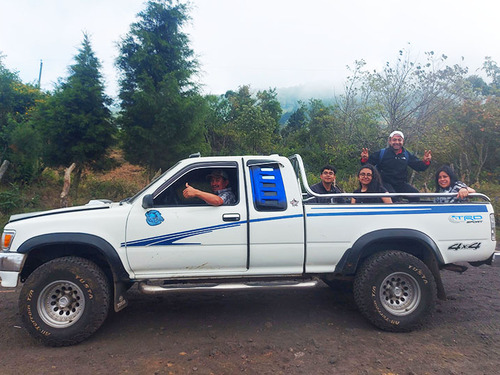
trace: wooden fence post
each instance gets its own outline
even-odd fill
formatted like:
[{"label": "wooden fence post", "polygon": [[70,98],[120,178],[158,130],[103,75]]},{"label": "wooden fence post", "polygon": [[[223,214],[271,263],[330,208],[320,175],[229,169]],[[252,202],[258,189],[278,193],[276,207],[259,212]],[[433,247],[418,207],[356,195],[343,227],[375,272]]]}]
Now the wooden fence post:
[{"label": "wooden fence post", "polygon": [[68,205],[68,196],[70,187],[71,179],[71,174],[75,167],[75,163],[72,163],[71,166],[65,169],[64,182],[63,189],[60,196],[61,200],[61,207],[67,207]]},{"label": "wooden fence post", "polygon": [[2,180],[3,176],[7,170],[8,167],[10,163],[9,161],[5,159],[0,167],[0,180]]}]

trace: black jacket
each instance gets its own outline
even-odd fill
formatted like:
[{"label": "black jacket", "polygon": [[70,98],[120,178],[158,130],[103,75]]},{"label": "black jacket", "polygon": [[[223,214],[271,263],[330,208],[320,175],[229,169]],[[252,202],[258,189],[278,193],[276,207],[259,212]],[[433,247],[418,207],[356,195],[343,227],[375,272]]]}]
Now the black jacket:
[{"label": "black jacket", "polygon": [[[332,184],[332,187],[330,191],[327,191],[324,186],[322,182],[317,183],[317,184],[310,186],[310,189],[314,192],[320,194],[335,194],[342,193],[341,189],[340,189]],[[345,203],[345,200],[343,198],[321,197],[314,197],[316,198],[312,201],[316,203]]]},{"label": "black jacket", "polygon": [[[356,203],[386,203],[381,199],[383,198],[369,197],[366,198],[362,197],[355,197]],[[381,187],[379,191],[371,191],[368,193],[387,193],[387,190],[383,187]],[[352,192],[355,193],[362,193],[360,188],[359,188]]]},{"label": "black jacket", "polygon": [[392,147],[385,148],[385,150],[381,161],[380,158],[381,151],[370,153],[369,158],[367,162],[377,167],[377,169],[380,173],[383,181],[392,185],[399,185],[407,182],[408,166],[417,171],[425,171],[429,165],[419,159],[413,154],[402,148],[402,152],[396,155]]}]

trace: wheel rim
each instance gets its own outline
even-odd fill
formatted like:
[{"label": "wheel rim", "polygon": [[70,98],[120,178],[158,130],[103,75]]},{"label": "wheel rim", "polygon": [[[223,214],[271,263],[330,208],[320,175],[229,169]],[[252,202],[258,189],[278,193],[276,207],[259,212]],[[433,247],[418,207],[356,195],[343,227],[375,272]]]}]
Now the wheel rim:
[{"label": "wheel rim", "polygon": [[405,316],[411,314],[418,306],[420,302],[422,294],[420,286],[414,277],[406,273],[397,272],[389,275],[382,282],[379,294],[380,300],[387,311],[392,314],[398,316]]},{"label": "wheel rim", "polygon": [[85,308],[85,298],[82,289],[74,283],[63,280],[52,282],[43,289],[38,299],[37,307],[39,315],[46,324],[52,327],[57,328],[67,327],[75,324],[82,315]]}]

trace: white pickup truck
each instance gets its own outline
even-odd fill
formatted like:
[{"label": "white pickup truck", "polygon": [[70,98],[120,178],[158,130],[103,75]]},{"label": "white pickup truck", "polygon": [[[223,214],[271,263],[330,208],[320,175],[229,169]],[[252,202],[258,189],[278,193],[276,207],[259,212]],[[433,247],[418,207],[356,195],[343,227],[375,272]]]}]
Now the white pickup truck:
[{"label": "white pickup truck", "polygon": [[[196,289],[202,291],[230,288],[296,287],[313,286],[322,280],[330,285],[338,279],[353,281],[354,297],[361,313],[378,328],[391,331],[409,331],[419,326],[434,307],[436,297],[446,298],[439,271],[446,268],[463,271],[466,267],[456,263],[468,262],[474,265],[494,263],[496,241],[493,209],[486,196],[476,193],[471,202],[452,204],[435,204],[431,193],[416,203],[379,204],[315,203],[308,196],[316,195],[309,188],[300,156],[285,156],[193,157],[180,161],[136,195],[121,202],[93,201],[84,206],[13,215],[4,229],[0,257],[0,276],[3,287],[14,287],[23,282],[18,305],[25,328],[36,338],[50,346],[74,345],[93,334],[102,325],[111,307],[117,312],[127,305],[126,292],[135,282],[142,293],[153,294]],[[210,206],[200,199],[184,199],[182,192],[187,183],[202,190],[210,191],[205,177],[215,170],[223,170],[237,199],[232,205]],[[334,197],[350,197],[354,194],[341,194]]]}]

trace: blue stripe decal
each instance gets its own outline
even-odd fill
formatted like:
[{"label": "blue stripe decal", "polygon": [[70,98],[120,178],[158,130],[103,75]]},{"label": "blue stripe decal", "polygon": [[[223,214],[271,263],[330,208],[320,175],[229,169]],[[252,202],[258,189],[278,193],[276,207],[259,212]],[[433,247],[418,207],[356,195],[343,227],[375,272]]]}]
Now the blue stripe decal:
[{"label": "blue stripe decal", "polygon": [[[394,206],[362,207],[340,207],[336,208],[330,207],[323,207],[313,208],[311,209],[324,210],[330,210],[330,212],[318,213],[311,213],[307,214],[308,217],[321,216],[364,216],[383,215],[432,214],[442,214],[465,213],[488,212],[486,205],[448,205],[444,206],[436,205],[434,206],[395,207]],[[350,211],[339,212],[337,211],[340,209],[346,209]],[[360,210],[354,213],[353,210]],[[337,212],[331,212],[334,210]]]},{"label": "blue stripe decal", "polygon": [[340,209],[359,210],[406,210],[410,209],[419,210],[445,210],[445,212],[474,212],[476,211],[487,212],[486,205],[476,204],[452,204],[442,205],[438,204],[432,205],[414,205],[410,207],[406,206],[400,206],[393,204],[370,205],[372,207],[365,205],[354,205],[333,205],[318,207],[311,207],[312,210],[336,210]]},{"label": "blue stripe decal", "polygon": [[[403,207],[399,207],[392,205],[388,205],[372,207],[360,206],[341,206],[319,207],[312,207],[311,210],[329,210],[329,212],[308,213],[307,217],[332,216],[363,216],[386,215],[429,214],[452,213],[463,213],[488,212],[486,205],[459,205],[442,205]],[[121,247],[130,246],[146,246],[160,246],[183,245],[201,245],[201,243],[174,243],[180,240],[194,236],[213,232],[213,231],[235,227],[243,225],[248,222],[242,221],[206,227],[148,238],[121,243]],[[250,223],[278,220],[282,220],[298,218],[302,218],[302,214],[288,215],[255,219],[249,220]],[[338,212],[341,209],[350,211]]]},{"label": "blue stripe decal", "polygon": [[[174,242],[190,237],[211,232],[218,230],[235,227],[246,224],[246,220],[242,222],[237,222],[201,228],[159,236],[127,242],[121,243],[121,247],[136,247],[143,246],[145,247],[154,246],[189,245],[201,245],[201,243],[176,243]],[[262,218],[250,220],[250,223],[257,222],[286,219],[295,218],[302,218],[302,213],[297,215],[291,215],[267,218]]]},{"label": "blue stripe decal", "polygon": [[127,242],[121,243],[121,247],[128,246],[158,246],[177,245],[181,244],[174,244],[174,242],[185,238],[202,234],[209,233],[216,230],[239,226],[243,223],[238,222],[236,223],[232,223],[224,224],[208,227],[200,228],[192,230],[180,232],[159,236]]},{"label": "blue stripe decal", "polygon": [[298,214],[296,215],[291,215],[276,217],[266,218],[254,219],[250,220],[250,223],[257,222],[267,221],[276,220],[286,219],[295,218],[302,218],[303,216],[302,214]]}]

